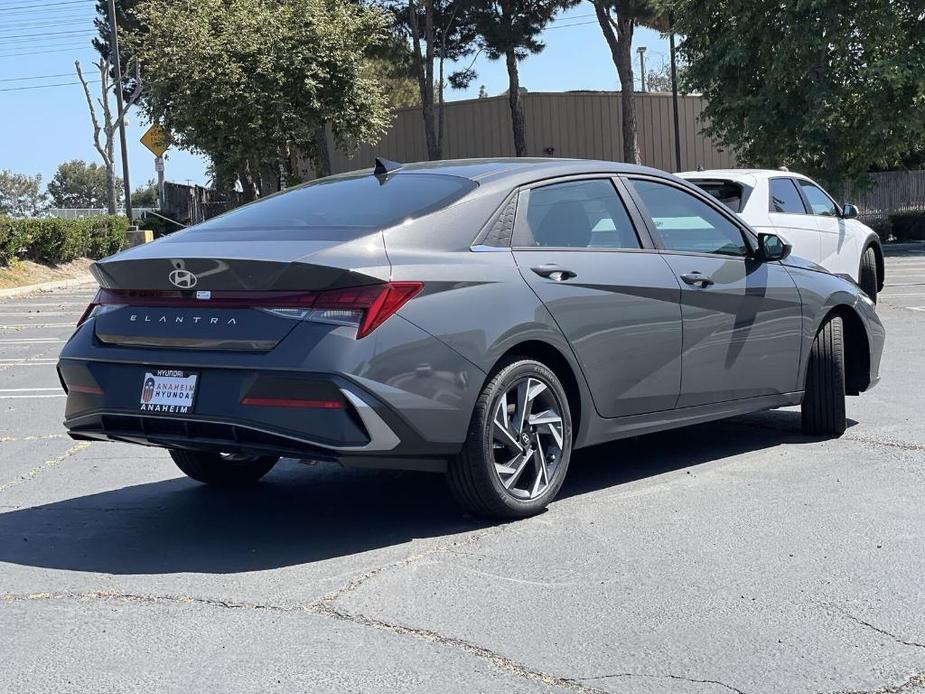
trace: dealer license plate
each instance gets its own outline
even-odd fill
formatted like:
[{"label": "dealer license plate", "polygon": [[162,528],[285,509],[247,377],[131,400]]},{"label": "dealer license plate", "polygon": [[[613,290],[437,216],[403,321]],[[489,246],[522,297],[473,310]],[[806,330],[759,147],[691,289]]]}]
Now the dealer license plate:
[{"label": "dealer license plate", "polygon": [[183,414],[191,412],[194,403],[198,380],[198,374],[185,371],[169,369],[159,369],[145,372],[142,384],[139,406],[139,410],[154,413]]}]

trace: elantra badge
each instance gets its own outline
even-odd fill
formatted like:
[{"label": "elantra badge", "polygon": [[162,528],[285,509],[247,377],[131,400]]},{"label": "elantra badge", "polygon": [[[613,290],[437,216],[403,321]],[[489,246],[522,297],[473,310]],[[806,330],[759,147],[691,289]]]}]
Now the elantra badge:
[{"label": "elantra badge", "polygon": [[184,269],[175,269],[169,275],[169,281],[175,286],[182,289],[189,289],[197,285],[198,279],[194,273]]}]

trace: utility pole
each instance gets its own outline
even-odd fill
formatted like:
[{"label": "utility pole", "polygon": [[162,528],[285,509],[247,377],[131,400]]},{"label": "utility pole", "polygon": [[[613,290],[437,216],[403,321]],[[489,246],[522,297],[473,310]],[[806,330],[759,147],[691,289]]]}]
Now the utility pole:
[{"label": "utility pole", "polygon": [[640,92],[646,92],[645,71],[644,55],[646,51],[646,46],[641,46],[637,48],[638,56],[639,54],[640,68]]},{"label": "utility pole", "polygon": [[117,112],[119,116],[120,145],[121,149],[125,203],[125,213],[131,226],[133,219],[130,189],[128,161],[125,127],[125,119],[123,99],[121,62],[117,34],[117,24],[115,4],[115,0],[108,0],[110,32],[110,49],[112,53],[112,62],[115,73],[115,78],[114,82],[117,102]]},{"label": "utility pole", "polygon": [[682,168],[681,161],[680,129],[679,124],[679,109],[677,77],[676,56],[675,36],[670,15],[669,18],[670,65],[671,73],[672,96],[674,125],[675,145],[676,172],[680,172]]}]

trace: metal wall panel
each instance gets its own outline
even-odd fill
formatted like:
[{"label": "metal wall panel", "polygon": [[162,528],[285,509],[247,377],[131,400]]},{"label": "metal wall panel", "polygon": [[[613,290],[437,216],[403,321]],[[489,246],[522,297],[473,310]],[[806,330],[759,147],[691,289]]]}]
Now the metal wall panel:
[{"label": "metal wall panel", "polygon": [[[523,95],[525,115],[528,155],[622,160],[621,97],[618,92],[576,92],[556,93],[530,92]],[[514,150],[508,96],[446,102],[444,158],[513,156]],[[396,110],[391,128],[375,146],[362,145],[353,153],[345,153],[331,146],[332,170],[337,173],[371,166],[376,155],[404,162],[427,160],[422,117],[418,107]],[[670,171],[676,169],[671,95],[662,93],[636,93],[637,134],[643,164]],[[733,152],[723,150],[701,132],[704,103],[701,96],[680,96],[681,170],[736,167]]]}]

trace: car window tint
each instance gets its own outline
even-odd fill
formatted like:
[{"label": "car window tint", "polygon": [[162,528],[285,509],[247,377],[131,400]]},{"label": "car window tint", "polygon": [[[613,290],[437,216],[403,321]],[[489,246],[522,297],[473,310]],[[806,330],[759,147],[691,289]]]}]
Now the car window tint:
[{"label": "car window tint", "polygon": [[800,180],[799,183],[809,203],[813,214],[823,216],[837,216],[837,207],[827,194],[814,184],[808,181]]},{"label": "car window tint", "polygon": [[749,249],[739,228],[719,212],[694,196],[672,186],[647,180],[632,180],[632,184],[642,200],[665,247],[670,250],[709,253],[737,256],[748,255]]},{"label": "car window tint", "polygon": [[793,214],[806,214],[806,210],[801,196],[792,179],[786,178],[776,178],[770,180],[770,190],[769,211],[773,212]]},{"label": "car window tint", "polygon": [[570,247],[635,249],[641,246],[629,216],[611,181],[607,179],[567,182],[531,189],[528,196],[522,244],[547,247]]},{"label": "car window tint", "polygon": [[695,185],[712,196],[725,205],[734,212],[739,213],[742,207],[743,192],[742,186],[731,181],[690,181]]},{"label": "car window tint", "polygon": [[284,191],[233,210],[197,226],[196,230],[304,229],[301,237],[312,239],[318,234],[330,234],[331,228],[349,228],[380,229],[419,217],[447,206],[475,188],[478,184],[468,179],[451,175],[400,173],[381,180],[371,174],[323,179]]}]

